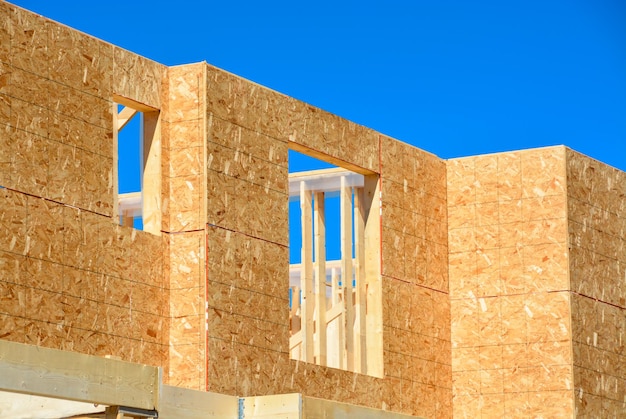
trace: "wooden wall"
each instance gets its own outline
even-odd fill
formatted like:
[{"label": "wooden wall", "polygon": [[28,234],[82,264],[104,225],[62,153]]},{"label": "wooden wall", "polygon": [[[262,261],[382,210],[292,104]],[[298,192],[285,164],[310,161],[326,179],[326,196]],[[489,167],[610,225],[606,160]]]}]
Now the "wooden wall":
[{"label": "wooden wall", "polygon": [[164,245],[160,237],[118,226],[112,219],[114,195],[112,177],[114,160],[112,98],[115,93],[157,108],[161,108],[161,83],[165,67],[8,4],[0,1],[0,187],[0,278],[0,338],[92,354],[117,356],[126,360],[154,365],[165,365],[167,360],[168,300],[167,288],[163,282]]},{"label": "wooden wall", "polygon": [[[623,415],[626,384],[624,367],[626,230],[626,174],[560,146],[445,161],[414,147],[203,63],[168,68],[0,1],[0,338],[161,366],[170,385],[244,396],[298,392],[315,397],[428,417],[528,416]],[[379,175],[381,196],[380,257],[382,312],[382,377],[375,377],[294,361],[289,358],[288,301],[289,253],[288,198],[288,152],[290,148],[362,173]],[[113,99],[114,94],[160,110],[162,151],[162,236],[118,226],[114,218],[114,167]]]},{"label": "wooden wall", "polygon": [[626,391],[626,356],[624,339],[626,330],[626,173],[567,149],[569,235],[570,249],[569,265],[572,294],[572,320],[574,364],[574,395],[576,414],[582,417],[623,417],[626,413],[624,398]]},{"label": "wooden wall", "polygon": [[162,229],[166,242],[167,269],[165,282],[169,285],[169,312],[171,316],[169,358],[170,369],[165,381],[172,385],[204,390],[206,386],[205,359],[206,334],[205,317],[206,285],[205,228],[206,198],[204,110],[205,106],[205,77],[204,64],[170,67],[167,72],[167,98],[162,109],[163,123],[163,156],[162,175],[164,188],[163,195],[163,224]]},{"label": "wooden wall", "polygon": [[[306,395],[432,417],[451,417],[451,379],[446,224],[445,163],[436,157],[358,125],[207,65],[207,190],[209,318],[209,390],[242,395],[259,395],[301,391]],[[288,348],[288,189],[288,151],[289,147],[356,171],[380,174],[382,189],[382,232],[383,347],[384,378],[378,378],[289,360]]]},{"label": "wooden wall", "polygon": [[487,415],[491,417],[567,417],[573,414],[573,391],[568,251],[565,147],[549,148],[448,160],[448,206],[454,412],[454,416],[471,418]]}]

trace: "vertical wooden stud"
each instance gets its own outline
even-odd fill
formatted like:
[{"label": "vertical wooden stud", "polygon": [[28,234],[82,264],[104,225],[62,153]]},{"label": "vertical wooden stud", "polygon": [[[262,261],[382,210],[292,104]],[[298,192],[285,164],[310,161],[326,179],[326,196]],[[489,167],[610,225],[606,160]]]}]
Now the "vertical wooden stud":
[{"label": "vertical wooden stud", "polygon": [[314,321],[313,313],[314,297],[313,289],[312,228],[312,192],[307,190],[305,182],[300,182],[300,188],[301,219],[302,229],[302,239],[301,262],[302,266],[301,275],[301,286],[303,293],[303,297],[301,305],[302,333],[302,345],[304,352],[304,362],[314,363],[314,348],[313,343]]},{"label": "vertical wooden stud", "polygon": [[355,298],[355,338],[356,342],[355,353],[355,364],[356,372],[366,373],[367,369],[366,336],[366,298],[365,275],[365,251],[364,240],[365,218],[363,188],[355,188],[354,193],[354,199],[355,257],[356,261],[355,268],[356,287]]},{"label": "vertical wooden stud", "polygon": [[314,193],[314,220],[316,273],[315,277],[316,283],[316,293],[315,314],[316,329],[315,352],[316,362],[320,365],[326,365],[327,361],[326,346],[327,348],[326,329],[326,248],[325,241],[326,237],[324,195],[323,191]]},{"label": "vertical wooden stud", "polygon": [[341,179],[340,201],[341,241],[342,288],[345,306],[345,321],[346,357],[346,368],[351,371],[354,371],[354,318],[352,274],[352,188],[347,185],[346,179],[343,175]]}]

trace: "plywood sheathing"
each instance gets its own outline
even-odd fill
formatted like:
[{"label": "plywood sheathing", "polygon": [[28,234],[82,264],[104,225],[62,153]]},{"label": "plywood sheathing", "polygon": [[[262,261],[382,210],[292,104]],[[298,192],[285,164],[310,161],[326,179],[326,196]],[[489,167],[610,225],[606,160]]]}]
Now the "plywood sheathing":
[{"label": "plywood sheathing", "polygon": [[577,416],[596,415],[604,417],[622,416],[625,411],[623,396],[626,391],[624,344],[623,340],[626,335],[626,287],[624,283],[626,259],[626,173],[567,149],[567,155],[570,264],[572,295],[572,325],[573,331],[575,408]]},{"label": "plywood sheathing", "polygon": [[293,147],[304,147],[311,153],[318,153],[335,160],[337,165],[360,171],[378,172],[378,134],[371,130],[319,109],[211,66],[207,66],[207,89],[210,93],[207,99],[207,111],[215,117],[251,131],[260,133],[277,140],[293,142]]},{"label": "plywood sheathing", "polygon": [[479,414],[496,416],[525,415],[567,416],[573,413],[573,397],[569,283],[568,268],[565,149],[560,147],[449,160],[448,165],[449,262],[452,323],[452,367],[455,417],[472,417]]},{"label": "plywood sheathing", "polygon": [[169,232],[178,232],[203,230],[205,225],[204,214],[205,180],[203,164],[204,160],[204,101],[204,63],[184,66],[172,67],[167,71],[167,94],[169,98],[163,112],[164,127],[163,148],[163,173],[165,186],[163,207],[163,230]]},{"label": "plywood sheathing", "polygon": [[[3,235],[0,241],[0,285],[3,289],[1,309],[2,316],[0,337],[20,342],[99,355],[115,355],[129,361],[160,365],[166,362],[162,330],[167,330],[167,313],[161,309],[168,296],[163,289],[161,266],[162,254],[161,239],[145,233],[122,228],[95,214],[5,189],[0,196],[2,211],[1,219]],[[149,257],[149,263],[142,262],[145,256]]]},{"label": "plywood sheathing", "polygon": [[[424,194],[424,200],[407,193],[410,203],[397,202],[397,208],[406,210],[417,223],[410,226],[412,252],[416,252],[415,259],[405,261],[411,272],[398,278],[384,277],[394,291],[384,300],[390,305],[406,305],[408,311],[397,315],[392,327],[402,331],[413,330],[410,341],[418,356],[403,349],[397,352],[385,351],[385,368],[396,355],[408,368],[392,377],[393,370],[382,379],[291,361],[286,348],[288,325],[286,293],[281,292],[288,268],[287,173],[287,151],[289,146],[318,155],[323,154],[340,165],[368,173],[380,171],[379,134],[209,66],[207,73],[207,190],[209,314],[209,386],[210,390],[245,395],[297,391],[312,396],[329,398],[410,413],[449,416],[451,383],[447,292],[445,204],[445,163],[406,144],[406,151],[420,161],[428,175],[417,178],[412,174],[407,186]],[[420,308],[421,303],[431,308],[436,305],[437,320],[425,313],[410,326],[404,322]],[[404,230],[399,228],[401,241],[399,265],[404,273],[405,263]],[[395,293],[396,281],[413,285],[401,296]],[[393,192],[385,192],[386,177],[383,170],[383,204],[394,199]],[[427,295],[412,305],[413,294],[422,291]],[[265,309],[253,303],[258,300],[273,306]],[[390,338],[384,341],[399,348],[403,345]],[[424,211],[422,207],[432,204],[433,211]],[[392,232],[383,230],[383,242]],[[394,270],[393,261],[388,261],[389,271]],[[439,289],[434,296],[428,286]],[[434,376],[439,375],[439,384],[435,385]],[[395,181],[404,188],[404,179]],[[396,144],[395,140],[387,139],[388,144]]]},{"label": "plywood sheathing", "polygon": [[[113,204],[112,167],[113,163],[112,104],[115,50],[113,46],[3,2],[0,6],[0,40],[0,153],[1,169],[2,203],[3,237],[0,246],[3,269],[12,271],[2,278],[2,285],[14,300],[2,306],[2,338],[93,354],[118,356],[126,360],[164,365],[167,354],[163,331],[168,329],[167,311],[162,310],[168,297],[162,281],[162,250],[161,238],[119,227],[111,219]],[[158,75],[165,67],[141,58],[135,58],[133,66],[126,74],[126,82],[138,86],[147,72]],[[160,102],[153,98],[123,91],[132,98],[158,107]]]},{"label": "plywood sheathing", "polygon": [[[3,146],[15,151],[9,155],[0,154],[0,160],[3,167],[0,185],[110,216],[113,208],[113,187],[112,180],[113,146],[111,102],[113,92],[157,108],[160,107],[160,80],[165,67],[69,28],[3,2],[0,11],[2,17],[0,60],[0,122]],[[155,88],[144,89],[152,80]]]},{"label": "plywood sheathing", "polygon": [[168,244],[167,255],[168,261],[167,280],[170,290],[169,304],[171,320],[169,335],[169,373],[166,378],[167,384],[199,390],[206,390],[206,344],[207,340],[206,319],[206,252],[205,213],[206,179],[204,165],[205,153],[204,149],[205,135],[204,106],[205,86],[204,63],[169,68],[163,86],[165,97],[162,110],[163,138],[162,166],[163,186],[163,230]]},{"label": "plywood sheathing", "polygon": [[451,415],[451,389],[450,310],[448,292],[447,259],[447,234],[445,180],[445,162],[432,155],[390,138],[381,136],[382,215],[382,251],[384,344],[385,374],[398,380],[403,387],[411,388],[416,399],[420,399],[419,394],[431,392],[436,396],[413,405],[413,414],[428,416],[434,413],[443,417]]}]

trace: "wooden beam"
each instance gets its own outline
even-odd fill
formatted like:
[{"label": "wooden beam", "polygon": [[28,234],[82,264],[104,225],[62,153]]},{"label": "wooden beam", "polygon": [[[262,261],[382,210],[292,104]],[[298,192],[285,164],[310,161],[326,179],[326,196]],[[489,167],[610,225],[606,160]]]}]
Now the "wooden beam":
[{"label": "wooden beam", "polygon": [[356,344],[355,351],[355,364],[356,372],[367,373],[366,328],[366,310],[365,257],[365,237],[364,233],[365,225],[364,191],[361,187],[354,190],[354,204],[355,252],[355,258],[356,262],[355,271],[356,284],[355,301],[355,340]]},{"label": "wooden beam", "polygon": [[125,97],[117,94],[112,94],[113,100],[116,104],[120,104],[137,110],[141,112],[151,112],[158,111],[158,108],[153,107],[137,101]]},{"label": "wooden beam", "polygon": [[313,288],[313,274],[312,223],[312,192],[306,189],[306,182],[300,182],[300,189],[302,241],[301,260],[302,265],[301,276],[301,287],[303,294],[301,306],[301,328],[303,335],[302,344],[304,352],[304,361],[314,363],[314,348],[313,344],[314,324],[313,310],[315,302]]},{"label": "wooden beam", "polygon": [[160,375],[158,368],[111,359],[0,340],[0,391],[5,391],[105,405],[120,405],[149,410],[155,409],[158,402]]},{"label": "wooden beam", "polygon": [[405,414],[388,411],[329,400],[322,399],[305,396],[302,396],[301,407],[301,418],[347,418],[370,419],[416,419],[419,417]]},{"label": "wooden beam", "polygon": [[126,106],[117,114],[117,121],[115,125],[116,129],[120,131],[127,125],[138,112],[137,110]]},{"label": "wooden beam", "polygon": [[353,274],[352,269],[352,189],[347,184],[346,179],[342,176],[340,195],[340,213],[341,235],[342,285],[345,308],[345,322],[342,326],[345,328],[346,352],[346,368],[350,371],[354,371],[354,312],[352,290],[352,278]]},{"label": "wooden beam", "polygon": [[315,353],[316,363],[320,365],[327,365],[327,352],[326,321],[325,317],[326,311],[326,247],[325,210],[324,192],[318,192],[314,194],[314,222],[315,244],[315,266],[316,270],[315,274],[316,302],[315,304],[316,312],[315,320],[316,328]]},{"label": "wooden beam", "polygon": [[370,175],[377,173],[361,167],[351,163],[331,156],[326,153],[322,152],[316,150],[306,146],[293,141],[289,140],[288,144],[290,149],[301,153],[306,155],[329,163],[360,174],[365,175]]},{"label": "wooden beam", "polygon": [[161,131],[160,112],[143,112],[142,117],[141,149],[143,158],[141,170],[143,230],[156,235],[161,235],[162,219],[161,203],[162,197],[162,192]]},{"label": "wooden beam", "polygon": [[165,385],[162,385],[159,409],[159,417],[165,418],[188,419],[202,419],[206,418],[221,419],[230,419],[237,417],[239,398],[234,396],[202,391],[193,390]]},{"label": "wooden beam", "polygon": [[381,259],[381,230],[380,181],[378,176],[366,176],[363,197],[365,213],[365,258],[364,262],[365,268],[366,293],[367,303],[366,325],[367,367],[367,374],[378,377],[383,377],[383,328],[382,287],[380,263]]},{"label": "wooden beam", "polygon": [[271,418],[296,419],[305,418],[302,414],[302,395],[298,393],[249,397],[243,398],[243,415],[239,417],[264,419]]},{"label": "wooden beam", "polygon": [[118,127],[118,116],[117,103],[112,103],[113,125],[113,142],[112,159],[112,177],[111,181],[113,186],[113,212],[112,210],[113,219],[118,224],[120,215],[118,199],[119,191],[119,174],[118,168],[119,162],[118,151],[118,141],[119,139],[117,125]]}]

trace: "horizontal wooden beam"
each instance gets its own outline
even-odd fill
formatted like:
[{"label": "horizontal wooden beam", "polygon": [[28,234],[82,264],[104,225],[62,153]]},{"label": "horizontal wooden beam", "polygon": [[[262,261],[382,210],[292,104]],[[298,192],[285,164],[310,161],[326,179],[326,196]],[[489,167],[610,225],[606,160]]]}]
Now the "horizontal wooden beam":
[{"label": "horizontal wooden beam", "polygon": [[299,197],[300,191],[300,184],[304,182],[306,190],[310,191],[330,193],[331,192],[339,192],[341,188],[341,179],[345,178],[346,186],[354,188],[362,188],[364,185],[364,176],[360,174],[349,171],[339,168],[334,168],[330,169],[326,169],[302,172],[289,173],[289,197]]},{"label": "horizontal wooden beam", "polygon": [[188,389],[163,385],[161,388],[161,393],[158,411],[159,411],[159,417],[166,418],[189,419],[202,419],[206,418],[221,419],[231,419],[237,417],[239,397],[215,393]]},{"label": "horizontal wooden beam", "polygon": [[116,103],[135,109],[141,112],[153,112],[158,111],[158,109],[134,100],[115,94],[113,94],[113,101]]},{"label": "horizontal wooden beam", "polygon": [[4,391],[106,405],[118,405],[150,410],[155,409],[158,402],[158,392],[160,380],[159,368],[144,365],[76,353],[0,340],[0,391]]},{"label": "horizontal wooden beam", "polygon": [[295,151],[309,156],[349,170],[358,173],[365,175],[370,175],[377,173],[348,162],[331,156],[325,153],[311,148],[293,141],[289,140],[288,144],[290,149]]}]

